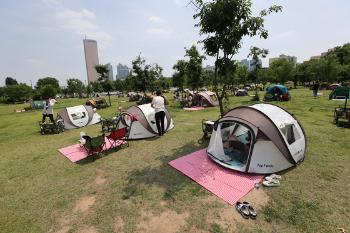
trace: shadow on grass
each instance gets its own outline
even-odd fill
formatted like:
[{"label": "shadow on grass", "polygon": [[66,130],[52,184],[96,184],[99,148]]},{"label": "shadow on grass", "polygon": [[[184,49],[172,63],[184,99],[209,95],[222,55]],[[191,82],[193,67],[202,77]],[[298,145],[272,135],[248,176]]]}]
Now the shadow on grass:
[{"label": "shadow on grass", "polygon": [[127,143],[126,145],[121,145],[119,146],[100,153],[91,155],[83,159],[76,162],[76,164],[81,165],[85,165],[93,162],[99,159],[101,159],[105,157],[110,155],[112,153],[118,152],[118,151],[128,147]]},{"label": "shadow on grass", "polygon": [[[151,167],[147,167],[141,170],[135,171],[129,174],[127,178],[128,182],[126,186],[123,190],[123,200],[128,199],[133,196],[141,195],[141,190],[138,188],[144,185],[149,186],[155,185],[163,188],[165,191],[162,198],[165,200],[174,200],[177,193],[186,186],[190,184],[190,180],[184,175],[175,169],[168,165],[169,162],[182,156],[204,148],[208,144],[198,145],[193,141],[179,148],[173,149],[173,153],[168,156],[161,156],[156,159],[161,161],[161,165],[155,168]],[[197,196],[201,191],[201,186],[197,185],[190,188],[190,192],[196,195],[192,196]]]}]

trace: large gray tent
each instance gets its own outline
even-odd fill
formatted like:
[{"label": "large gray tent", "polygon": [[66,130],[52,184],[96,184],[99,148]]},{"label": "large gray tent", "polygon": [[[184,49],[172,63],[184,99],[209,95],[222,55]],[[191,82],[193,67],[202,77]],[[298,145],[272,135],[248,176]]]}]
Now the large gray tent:
[{"label": "large gray tent", "polygon": [[285,110],[277,106],[269,104],[254,104],[256,105],[238,107],[231,110],[216,122],[207,151],[209,157],[221,165],[234,170],[249,173],[266,174],[278,172],[292,167],[303,161],[306,148],[306,137],[303,129],[299,121]]}]

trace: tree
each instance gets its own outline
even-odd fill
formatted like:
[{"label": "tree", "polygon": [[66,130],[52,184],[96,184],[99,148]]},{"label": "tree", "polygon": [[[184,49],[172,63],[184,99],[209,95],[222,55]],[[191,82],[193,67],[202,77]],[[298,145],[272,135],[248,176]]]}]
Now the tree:
[{"label": "tree", "polygon": [[79,98],[82,98],[82,96],[84,89],[84,85],[82,81],[78,79],[68,79],[67,82],[67,92],[72,95],[74,96],[76,92],[79,96]]},{"label": "tree", "polygon": [[293,62],[283,58],[282,58],[275,61],[269,66],[270,74],[272,77],[274,82],[283,84],[285,82],[293,79],[295,70]]},{"label": "tree", "polygon": [[183,93],[184,85],[185,85],[187,78],[186,70],[187,62],[184,60],[178,60],[176,64],[173,67],[173,68],[175,71],[172,78],[173,84],[173,86],[178,87],[180,88],[182,95]]},{"label": "tree", "polygon": [[50,77],[46,77],[38,80],[36,85],[36,89],[40,89],[45,86],[50,85],[57,90],[55,91],[58,92],[60,88],[59,86],[59,82],[56,78]]},{"label": "tree", "polygon": [[170,86],[170,81],[169,83],[170,79],[169,78],[161,77],[156,81],[155,86],[157,90],[165,90],[169,88]]},{"label": "tree", "polygon": [[7,86],[14,85],[18,85],[18,81],[17,83],[16,79],[14,79],[11,77],[6,77],[5,81],[5,85]]},{"label": "tree", "polygon": [[190,86],[192,90],[196,90],[203,85],[202,74],[202,62],[205,57],[199,54],[199,53],[195,45],[192,45],[190,49],[186,49],[186,52],[185,57],[188,57],[189,59],[186,66],[186,73],[188,86]]},{"label": "tree", "polygon": [[203,69],[202,74],[203,85],[207,87],[207,88],[211,88],[212,84],[213,77],[214,75],[214,71],[210,70],[207,70]]},{"label": "tree", "polygon": [[4,92],[6,93],[4,93],[7,98],[7,102],[13,103],[18,102],[22,102],[26,100],[31,98],[33,94],[33,92],[31,87],[23,83],[19,83],[21,84],[13,85],[9,85],[5,87]]},{"label": "tree", "polygon": [[131,80],[128,80],[129,84],[135,89],[139,91],[146,92],[147,90],[152,91],[156,90],[155,89],[155,81],[162,77],[162,67],[155,63],[153,65],[147,64],[146,65],[146,60],[139,55],[136,59],[132,61],[133,71],[132,75],[131,76]]},{"label": "tree", "polygon": [[266,83],[270,80],[268,69],[268,68],[260,68],[257,72],[259,79],[265,87]]},{"label": "tree", "polygon": [[110,94],[111,88],[111,84],[109,78],[108,80],[108,76],[109,70],[108,65],[96,65],[95,67],[96,71],[99,75],[98,81],[101,83],[102,87],[103,90],[107,92],[109,99],[109,105],[111,106]]},{"label": "tree", "polygon": [[255,101],[259,101],[258,88],[259,79],[258,72],[261,68],[261,64],[259,61],[259,57],[264,58],[267,56],[268,52],[268,50],[266,49],[261,49],[257,47],[251,47],[250,50],[250,54],[247,56],[250,57],[251,55],[252,59],[252,64],[254,68],[254,70],[252,71],[255,77],[255,95],[254,99]]},{"label": "tree", "polygon": [[335,55],[330,55],[323,58],[319,59],[319,67],[320,71],[319,75],[319,79],[326,82],[333,82],[338,80],[338,76],[341,72],[341,66],[338,61]]},{"label": "tree", "polygon": [[249,72],[247,67],[245,66],[239,65],[236,70],[235,75],[236,78],[238,83],[241,84],[246,84],[247,82]]},{"label": "tree", "polygon": [[200,29],[200,34],[207,37],[201,41],[204,45],[205,53],[209,56],[215,57],[215,69],[213,83],[214,91],[218,97],[221,115],[224,115],[223,98],[226,97],[226,93],[228,85],[228,76],[235,71],[235,66],[232,58],[238,51],[241,46],[242,39],[246,36],[252,37],[257,35],[265,39],[268,37],[268,32],[264,27],[264,17],[273,12],[278,12],[282,10],[282,6],[272,6],[267,10],[262,10],[258,16],[252,16],[252,5],[251,0],[216,0],[212,1],[194,0],[192,2],[197,8],[199,12],[194,15],[194,19],[200,20],[197,25]]},{"label": "tree", "polygon": [[116,79],[114,82],[114,89],[118,91],[124,91],[126,89],[125,85],[125,81],[120,79]]},{"label": "tree", "polygon": [[93,89],[91,83],[90,85],[89,83],[86,87],[86,91],[87,97],[90,97],[91,93],[92,95]]},{"label": "tree", "polygon": [[44,99],[55,98],[58,92],[57,89],[52,86],[53,85],[48,84],[48,85],[43,86],[39,89],[39,93],[42,98]]},{"label": "tree", "polygon": [[93,92],[97,93],[99,92],[103,92],[103,88],[100,82],[92,82],[90,83],[92,88]]}]

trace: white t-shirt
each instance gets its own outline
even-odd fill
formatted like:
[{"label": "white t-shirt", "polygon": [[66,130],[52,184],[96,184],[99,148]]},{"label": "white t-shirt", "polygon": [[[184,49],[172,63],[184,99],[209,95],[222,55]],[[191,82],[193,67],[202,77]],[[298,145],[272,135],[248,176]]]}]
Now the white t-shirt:
[{"label": "white t-shirt", "polygon": [[155,108],[155,112],[157,113],[158,112],[165,111],[164,100],[164,98],[160,96],[157,96],[153,98],[152,103],[152,107]]},{"label": "white t-shirt", "polygon": [[44,108],[42,113],[45,114],[53,114],[53,107],[56,102],[56,100],[52,99],[51,99],[47,105],[46,100],[44,103]]}]

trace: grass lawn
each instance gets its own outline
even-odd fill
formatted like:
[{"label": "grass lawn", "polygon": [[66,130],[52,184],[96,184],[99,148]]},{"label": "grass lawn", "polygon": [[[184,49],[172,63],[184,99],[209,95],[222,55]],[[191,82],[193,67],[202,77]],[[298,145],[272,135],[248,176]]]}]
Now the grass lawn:
[{"label": "grass lawn", "polygon": [[[275,103],[287,109],[299,119],[306,130],[308,145],[305,161],[298,167],[287,172],[283,176],[280,187],[276,188],[254,190],[246,197],[258,210],[258,217],[256,221],[242,219],[233,207],[228,205],[188,178],[167,165],[169,161],[207,146],[197,144],[202,135],[201,126],[201,119],[218,119],[219,108],[210,108],[196,112],[186,112],[180,109],[176,103],[170,102],[168,108],[174,120],[175,128],[163,137],[158,139],[131,141],[129,147],[107,155],[94,161],[88,161],[82,164],[73,164],[56,150],[78,142],[80,130],[92,135],[100,134],[100,124],[53,135],[40,136],[38,122],[41,118],[41,111],[15,113],[14,109],[24,107],[24,105],[0,105],[0,232],[171,232],[338,232],[337,228],[342,227],[350,232],[350,181],[350,129],[338,127],[332,124],[333,110],[340,103],[328,100],[329,91],[323,91],[321,98],[313,99],[310,90],[298,89],[290,91],[293,97],[289,102]],[[123,102],[121,98],[112,97],[112,107],[98,111],[104,118],[113,116],[118,106],[126,107],[135,103]],[[85,99],[63,99],[55,107],[55,115],[62,107],[83,104]],[[251,104],[250,97],[232,97],[229,101],[229,107]]]}]

